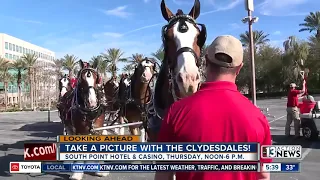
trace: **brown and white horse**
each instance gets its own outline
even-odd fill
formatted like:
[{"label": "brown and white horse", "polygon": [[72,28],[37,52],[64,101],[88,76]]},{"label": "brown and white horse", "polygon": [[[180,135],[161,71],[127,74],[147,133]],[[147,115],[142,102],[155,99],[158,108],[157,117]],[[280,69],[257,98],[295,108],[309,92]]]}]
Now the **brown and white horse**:
[{"label": "brown and white horse", "polygon": [[188,14],[184,14],[182,10],[179,9],[175,15],[169,10],[165,4],[164,0],[161,1],[161,9],[163,17],[169,23],[162,28],[162,37],[165,54],[163,62],[157,79],[153,102],[149,107],[148,120],[148,124],[149,128],[147,130],[148,136],[150,141],[154,141],[157,137],[156,136],[159,129],[165,111],[172,103],[180,99],[188,96],[196,92],[200,85],[200,68],[202,64],[203,50],[202,50],[206,40],[206,29],[205,25],[196,23],[196,19],[200,16],[200,4],[199,0],[195,0],[194,6]]},{"label": "brown and white horse", "polygon": [[72,98],[72,93],[73,89],[71,85],[71,81],[69,77],[66,75],[65,75],[60,79],[59,80],[59,101],[57,105],[57,107],[60,119],[64,126],[64,134],[67,134],[68,131],[70,131],[70,125],[71,127],[70,121],[68,121],[66,120],[68,111],[69,111],[70,105],[67,100]]},{"label": "brown and white horse", "polygon": [[[137,66],[134,72],[129,81],[127,75],[122,76],[119,85],[119,98],[121,106],[121,109],[119,113],[120,123],[124,123],[123,117],[127,118],[128,123],[132,123],[142,121],[143,116],[146,117],[146,113],[147,105],[151,102],[152,90],[150,86],[152,80],[155,74],[156,63],[150,59],[144,58]],[[145,139],[144,137],[144,133],[140,134],[139,129],[140,125],[129,126],[130,133],[133,135],[141,135],[143,143]],[[124,130],[119,130],[122,132]]]},{"label": "brown and white horse", "polygon": [[[102,93],[99,93],[98,86],[100,80],[98,72],[92,67],[87,63],[86,63],[79,61],[81,68],[78,74],[77,80],[77,84],[74,90],[73,95],[71,107],[69,115],[73,129],[72,135],[93,135],[102,134],[102,131],[94,131],[94,128],[104,127],[103,126],[105,118],[105,108],[100,102]],[[82,172],[77,172],[72,175],[71,179],[80,180],[84,177]],[[96,173],[100,176],[104,176],[108,175],[108,173]]]}]

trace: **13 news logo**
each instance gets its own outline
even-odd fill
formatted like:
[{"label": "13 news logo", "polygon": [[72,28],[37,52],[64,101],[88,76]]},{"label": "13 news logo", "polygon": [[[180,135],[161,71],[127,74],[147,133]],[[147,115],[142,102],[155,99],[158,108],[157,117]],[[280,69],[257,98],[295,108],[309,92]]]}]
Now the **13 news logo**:
[{"label": "13 news logo", "polygon": [[261,157],[264,158],[296,158],[298,159],[302,157],[302,146],[298,145],[272,145],[268,146],[262,146],[261,149]]},{"label": "13 news logo", "polygon": [[10,162],[10,173],[41,173],[41,162]]}]

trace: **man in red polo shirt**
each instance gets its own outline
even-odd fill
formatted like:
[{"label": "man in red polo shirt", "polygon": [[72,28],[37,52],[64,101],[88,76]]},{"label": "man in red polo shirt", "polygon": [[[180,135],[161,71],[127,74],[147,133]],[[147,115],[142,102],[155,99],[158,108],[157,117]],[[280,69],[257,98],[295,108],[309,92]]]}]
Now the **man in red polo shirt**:
[{"label": "man in red polo shirt", "polygon": [[[188,97],[176,102],[169,108],[168,112],[163,120],[158,137],[158,142],[210,142],[214,143],[229,142],[255,142],[264,145],[272,145],[269,123],[266,118],[257,107],[238,91],[235,81],[243,65],[243,50],[241,42],[233,36],[226,35],[217,37],[207,49],[206,60],[206,71],[207,82],[201,85],[200,90],[194,94]],[[270,180],[269,173],[251,172],[176,172],[176,180],[212,180],[216,179],[225,180]],[[168,180],[173,178],[173,172],[157,172],[155,176],[155,180]],[[271,162],[270,159],[262,159],[261,162]]]},{"label": "man in red polo shirt", "polygon": [[290,137],[291,125],[293,121],[294,123],[295,138],[300,138],[300,121],[298,105],[298,98],[302,95],[304,94],[306,87],[306,82],[302,75],[303,81],[303,86],[302,90],[297,90],[296,88],[296,84],[291,82],[289,92],[288,91],[287,105],[287,120],[285,128],[285,135]]}]

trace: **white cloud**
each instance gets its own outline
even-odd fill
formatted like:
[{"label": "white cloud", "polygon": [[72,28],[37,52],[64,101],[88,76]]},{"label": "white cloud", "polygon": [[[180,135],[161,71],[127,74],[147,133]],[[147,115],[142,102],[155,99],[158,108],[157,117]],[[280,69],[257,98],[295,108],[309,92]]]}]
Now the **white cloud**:
[{"label": "white cloud", "polygon": [[141,31],[139,30],[147,29],[152,27],[161,26],[159,25],[164,25],[164,23],[157,23],[155,24],[148,25],[141,27],[137,28],[129,31],[123,34],[124,35],[130,34],[134,32]]},{"label": "white cloud", "polygon": [[242,2],[244,1],[242,0],[234,0],[228,1],[228,4],[217,4],[215,0],[210,0],[210,4],[211,4],[217,9],[210,11],[206,11],[208,12],[201,13],[201,15],[205,15],[221,11],[226,11],[234,8]]},{"label": "white cloud", "polygon": [[120,7],[116,7],[116,8],[104,11],[105,14],[108,15],[116,16],[118,17],[125,18],[131,15],[132,15],[132,14],[126,11],[127,7],[128,6],[118,6]]},{"label": "white cloud", "polygon": [[309,14],[304,12],[299,12],[299,8],[298,6],[306,3],[309,0],[264,0],[262,3],[257,6],[257,10],[261,13],[260,14],[267,16],[297,16]]},{"label": "white cloud", "polygon": [[228,24],[230,25],[232,29],[239,29],[241,26],[237,23],[230,23],[232,24]]},{"label": "white cloud", "polygon": [[280,35],[281,33],[281,31],[276,31],[271,34],[275,35]]},{"label": "white cloud", "polygon": [[35,24],[40,24],[38,25],[42,24],[46,24],[40,21],[27,19],[20,18],[9,16],[3,16],[9,18],[15,21],[18,21],[26,23]]},{"label": "white cloud", "polygon": [[107,37],[118,38],[123,36],[124,35],[120,33],[110,32],[104,32],[102,33],[97,33],[92,35],[93,38],[99,38],[103,36],[103,37]]}]

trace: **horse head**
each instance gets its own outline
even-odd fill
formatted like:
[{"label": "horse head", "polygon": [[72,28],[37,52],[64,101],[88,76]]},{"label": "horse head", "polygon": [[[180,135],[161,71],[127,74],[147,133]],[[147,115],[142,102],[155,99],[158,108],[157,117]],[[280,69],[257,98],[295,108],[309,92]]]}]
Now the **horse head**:
[{"label": "horse head", "polygon": [[84,62],[81,60],[79,61],[81,69],[78,74],[77,92],[79,96],[82,100],[84,104],[83,105],[87,108],[94,108],[98,106],[98,99],[96,91],[97,91],[98,84],[100,84],[100,78],[98,73],[95,68],[96,67],[91,67],[89,63]]},{"label": "horse head", "polygon": [[63,97],[67,91],[68,92],[71,88],[71,82],[69,77],[65,74],[59,81],[59,87],[60,97]]},{"label": "horse head", "polygon": [[124,83],[126,87],[129,87],[131,82],[128,74],[124,73],[122,75],[121,73],[120,83],[124,82],[122,83]]},{"label": "horse head", "polygon": [[131,92],[134,99],[138,99],[141,100],[141,103],[146,103],[144,102],[150,101],[148,99],[151,92],[149,85],[154,76],[154,75],[156,71],[156,62],[148,58],[144,59],[138,63],[132,76],[131,77]]},{"label": "horse head", "polygon": [[135,69],[135,70],[132,76],[131,81],[135,81],[139,80],[141,83],[145,84],[149,84],[149,83],[153,76],[156,71],[156,65],[155,61],[152,60],[148,58],[144,58],[141,62],[139,62]]},{"label": "horse head", "polygon": [[165,53],[164,61],[169,71],[168,73],[171,77],[173,81],[173,89],[177,90],[177,95],[181,98],[185,97],[197,91],[200,84],[200,67],[202,64],[202,55],[203,57],[202,49],[205,43],[206,39],[206,28],[204,24],[200,24],[196,23],[196,19],[200,16],[200,4],[199,0],[195,0],[194,6],[188,14],[184,14],[182,10],[179,9],[175,15],[171,11],[165,4],[164,0],[162,0],[161,4],[161,8],[162,14],[164,19],[168,21],[168,24],[163,27],[162,32],[162,37]]}]

